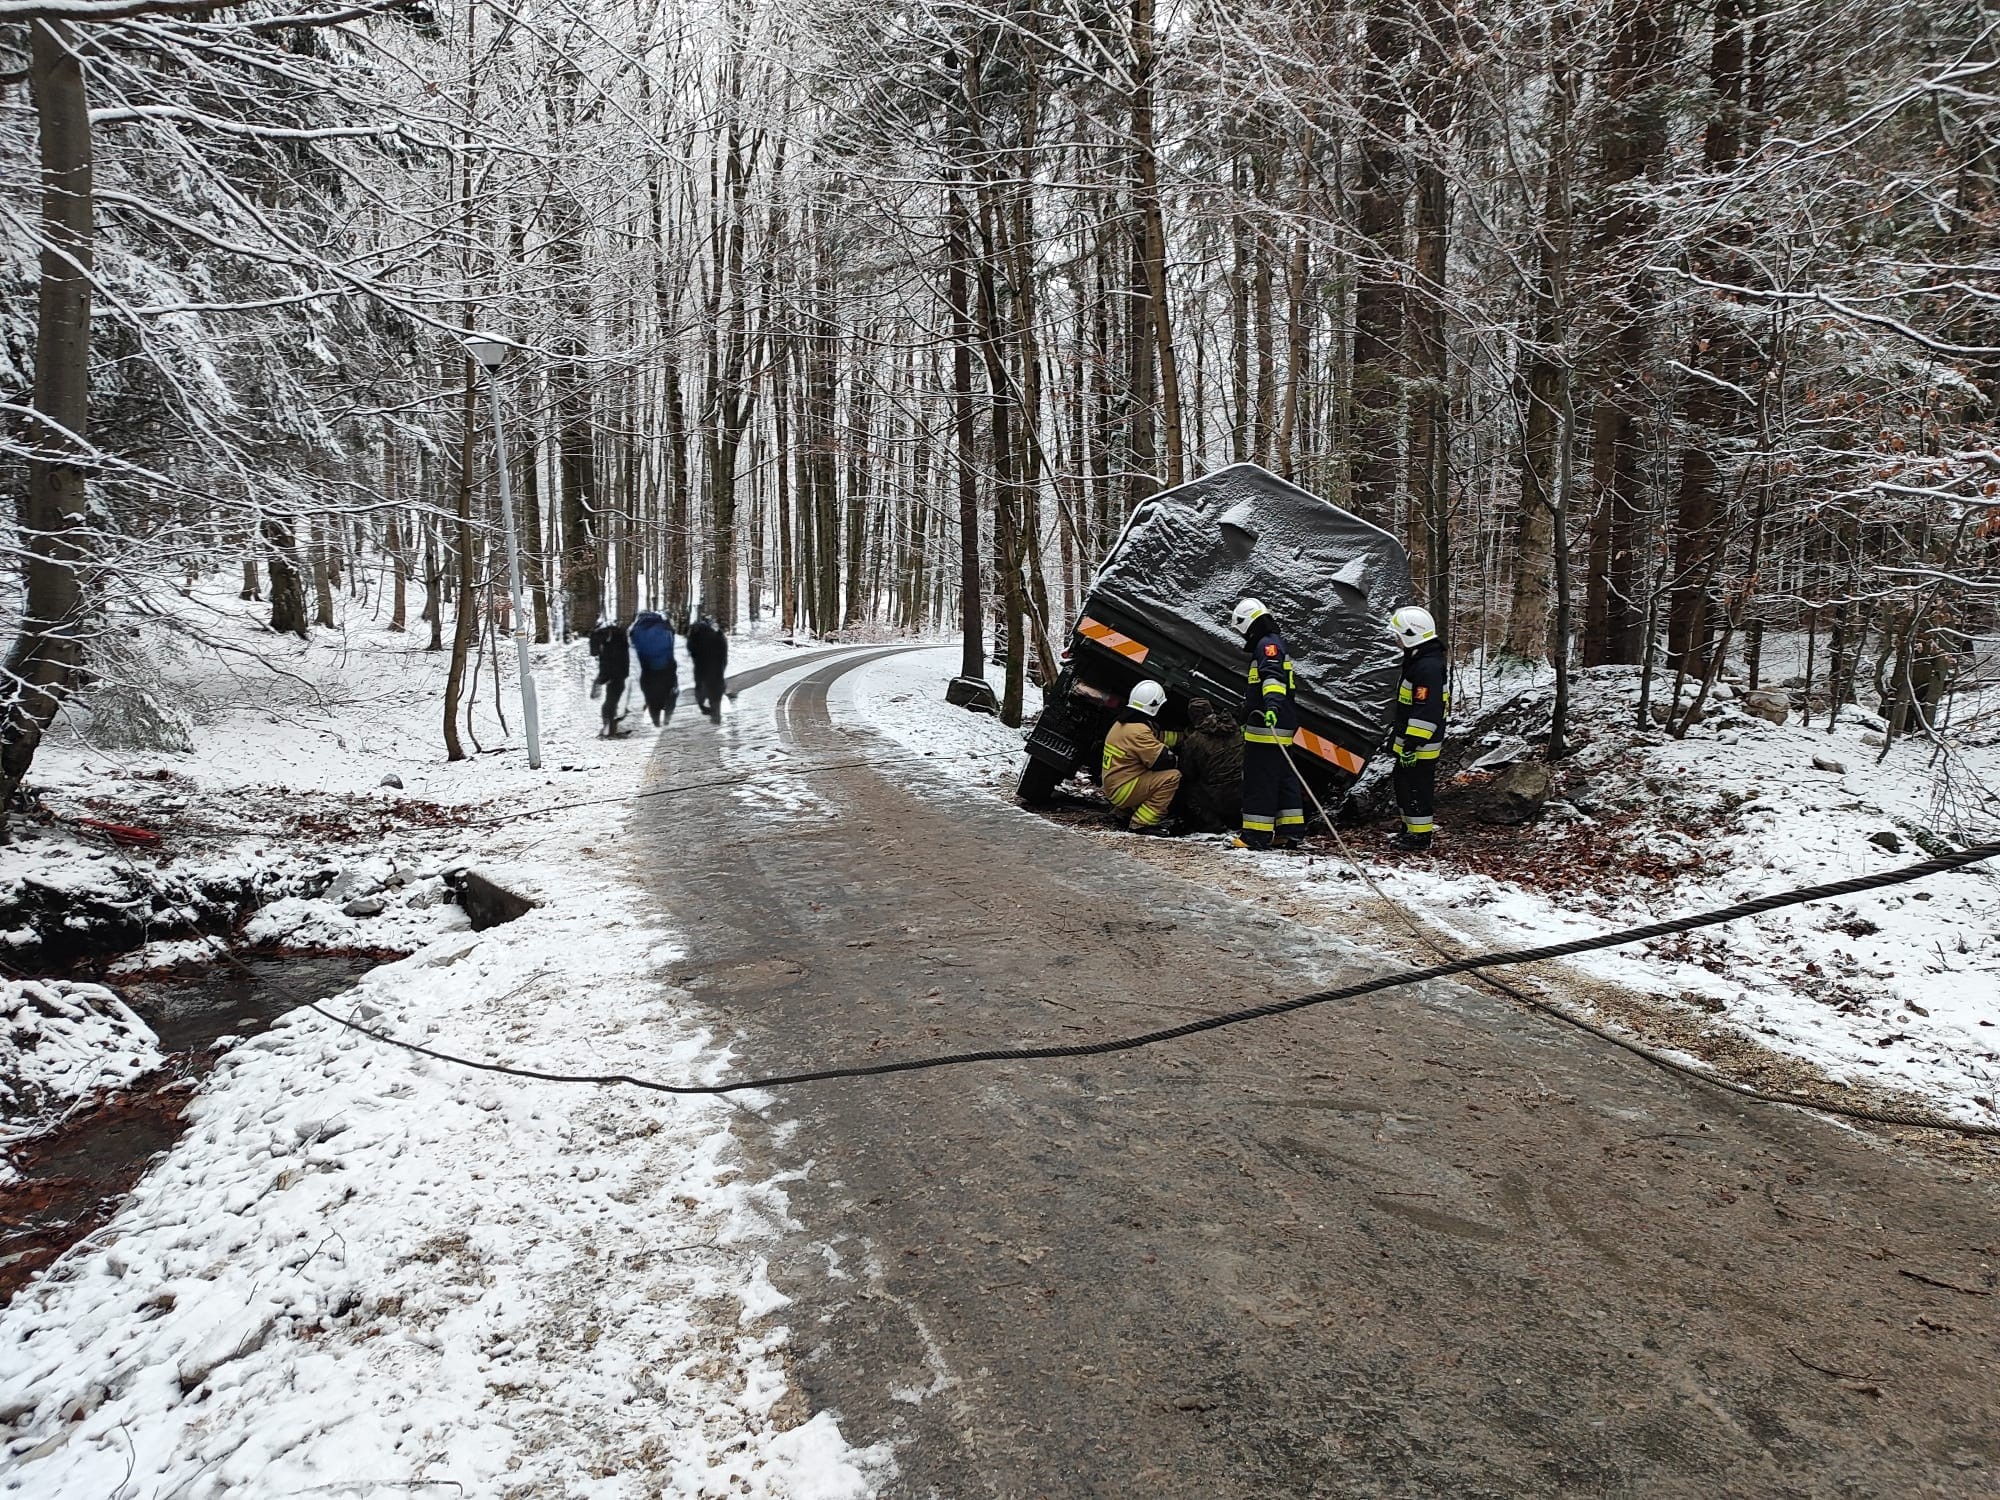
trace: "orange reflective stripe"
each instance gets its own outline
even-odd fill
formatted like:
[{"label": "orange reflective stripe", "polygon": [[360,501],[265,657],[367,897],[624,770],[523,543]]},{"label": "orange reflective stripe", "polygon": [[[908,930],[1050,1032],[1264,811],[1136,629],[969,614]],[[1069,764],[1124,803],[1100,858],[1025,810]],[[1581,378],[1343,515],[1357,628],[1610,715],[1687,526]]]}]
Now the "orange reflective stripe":
[{"label": "orange reflective stripe", "polygon": [[1104,624],[1089,617],[1083,617],[1078,624],[1079,633],[1134,662],[1143,662],[1149,654],[1149,648]]},{"label": "orange reflective stripe", "polygon": [[1320,735],[1302,728],[1295,732],[1294,743],[1309,753],[1357,776],[1365,767],[1365,761],[1360,757]]}]

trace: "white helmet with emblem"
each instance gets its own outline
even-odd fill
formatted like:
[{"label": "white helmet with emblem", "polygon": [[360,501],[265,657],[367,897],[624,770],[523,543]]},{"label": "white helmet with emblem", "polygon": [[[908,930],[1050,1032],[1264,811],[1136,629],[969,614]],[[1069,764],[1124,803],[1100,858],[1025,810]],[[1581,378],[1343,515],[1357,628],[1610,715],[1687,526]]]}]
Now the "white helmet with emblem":
[{"label": "white helmet with emblem", "polygon": [[1166,690],[1158,683],[1151,680],[1141,680],[1131,691],[1128,698],[1129,707],[1150,717],[1156,716],[1167,700]]},{"label": "white helmet with emblem", "polygon": [[1428,611],[1418,606],[1405,606],[1394,611],[1390,618],[1390,628],[1406,651],[1436,637],[1435,620]]},{"label": "white helmet with emblem", "polygon": [[1254,597],[1245,597],[1237,603],[1232,612],[1231,619],[1232,628],[1239,634],[1246,634],[1257,620],[1268,617],[1269,612],[1261,600]]}]

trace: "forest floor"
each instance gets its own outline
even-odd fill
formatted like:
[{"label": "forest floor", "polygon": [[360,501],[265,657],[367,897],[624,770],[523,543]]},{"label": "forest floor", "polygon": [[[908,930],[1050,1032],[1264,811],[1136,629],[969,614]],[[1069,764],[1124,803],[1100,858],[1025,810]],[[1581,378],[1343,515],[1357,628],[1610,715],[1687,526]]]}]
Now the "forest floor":
[{"label": "forest floor", "polygon": [[[746,1173],[724,1102],[518,1083],[427,1061],[293,1009],[251,1040],[219,1039],[221,1057],[182,1112],[184,1131],[112,1215],[0,1312],[0,1489],[54,1498],[409,1493],[838,1497],[864,1494],[885,1455],[850,1449],[829,1414],[807,1415],[789,1381],[785,1303],[764,1272],[769,1244],[792,1227],[785,1182]],[[677,957],[674,900],[656,902],[627,877],[629,798],[645,786],[656,741],[718,732],[693,712],[691,691],[668,729],[600,740],[581,647],[538,649],[545,767],[529,771],[510,695],[508,733],[494,719],[491,661],[481,669],[477,754],[447,765],[439,747],[443,657],[369,622],[301,642],[269,636],[233,594],[201,591],[147,627],[143,653],[191,748],[113,751],[82,726],[51,739],[32,777],[49,816],[6,851],[0,901],[33,917],[9,937],[10,968],[68,973],[98,939],[129,948],[91,970],[114,985],[211,963],[208,944],[185,935],[147,942],[117,918],[134,907],[162,928],[207,926],[246,950],[398,953],[327,1005],[433,1047],[553,1070],[715,1078],[732,1056],[659,972]],[[60,1120],[85,1115],[160,1060],[146,1026],[89,985],[6,983],[13,1021],[35,1012],[38,1046],[15,1047],[9,1157]],[[538,904],[517,921],[474,933],[440,879],[460,865],[485,870]],[[85,816],[160,833],[157,848],[118,848],[72,821]],[[739,667],[788,653],[766,640],[738,646]],[[231,934],[232,907],[257,907]]]}]

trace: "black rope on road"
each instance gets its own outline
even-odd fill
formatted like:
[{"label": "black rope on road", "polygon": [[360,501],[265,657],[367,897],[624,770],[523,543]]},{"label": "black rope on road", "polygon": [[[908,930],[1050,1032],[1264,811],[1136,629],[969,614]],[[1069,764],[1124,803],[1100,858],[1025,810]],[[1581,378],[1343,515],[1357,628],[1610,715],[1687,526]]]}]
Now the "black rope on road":
[{"label": "black rope on road", "polygon": [[[1892,870],[1767,895],[1706,912],[1539,947],[1472,956],[1211,1016],[1150,1032],[1090,1043],[984,1049],[871,1064],[824,1068],[709,1085],[669,1083],[628,1074],[561,1073],[459,1056],[411,1042],[344,1017],[313,1001],[301,1002],[323,1017],[373,1039],[435,1060],[480,1071],[550,1083],[632,1087],[665,1094],[717,1096],[849,1078],[877,1077],[985,1063],[1089,1058],[1151,1046],[1235,1025],[1420,983],[1499,968],[1554,960],[1711,927],[1797,905],[1861,894],[1964,868],[2000,856],[2000,843],[1987,843]],[[1854,1118],[1943,1130],[1981,1137],[2000,1137],[2000,1125],[1984,1125],[1891,1110],[1875,1111],[1841,1104],[1765,1093],[1720,1077],[1682,1067],[1687,1076],[1765,1101]],[[1623,1046],[1629,1044],[1586,1021],[1538,1003],[1538,1008]]]}]

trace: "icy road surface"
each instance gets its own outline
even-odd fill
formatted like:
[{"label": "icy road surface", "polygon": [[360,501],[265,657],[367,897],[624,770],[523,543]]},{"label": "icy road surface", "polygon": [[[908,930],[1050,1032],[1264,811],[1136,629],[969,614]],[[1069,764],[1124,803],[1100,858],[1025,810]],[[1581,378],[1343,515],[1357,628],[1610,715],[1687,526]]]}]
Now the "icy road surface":
[{"label": "icy road surface", "polygon": [[[791,1211],[814,1231],[769,1264],[794,1329],[795,1376],[851,1442],[896,1445],[886,1495],[1180,1496],[1992,1494],[2000,1485],[1996,1197],[1988,1186],[1825,1122],[1723,1098],[1463,988],[1435,986],[1094,1062],[996,1066],[789,1090],[768,1134],[741,1127],[761,1175],[792,1171]],[[664,739],[652,774],[664,784],[743,772],[740,785],[642,804],[635,831],[686,942],[669,975],[704,999],[742,1069],[786,1069],[1020,1042],[1090,1041],[1294,992],[1381,966],[1362,918],[1316,928],[1133,855],[1124,841],[1059,827],[990,795],[991,758],[873,733],[954,671],[951,653],[875,649],[799,668],[746,692],[717,736]]]}]

